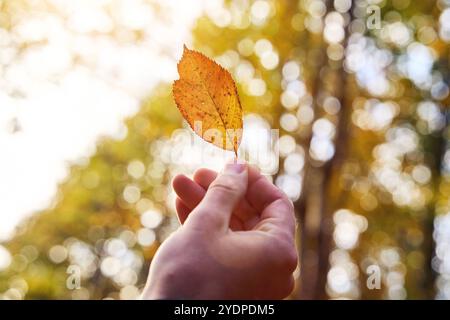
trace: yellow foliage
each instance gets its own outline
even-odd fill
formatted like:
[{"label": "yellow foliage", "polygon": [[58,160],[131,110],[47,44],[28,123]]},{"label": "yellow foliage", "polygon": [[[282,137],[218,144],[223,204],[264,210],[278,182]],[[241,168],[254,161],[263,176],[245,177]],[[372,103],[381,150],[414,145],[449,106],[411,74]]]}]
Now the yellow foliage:
[{"label": "yellow foliage", "polygon": [[242,109],[235,84],[229,72],[216,63],[212,60],[200,53],[189,49],[185,46],[182,58],[178,65],[178,71],[181,79],[175,81],[173,85],[173,92],[176,104],[183,116],[195,132],[206,141],[226,150],[230,150],[234,151],[236,155],[242,136]]}]

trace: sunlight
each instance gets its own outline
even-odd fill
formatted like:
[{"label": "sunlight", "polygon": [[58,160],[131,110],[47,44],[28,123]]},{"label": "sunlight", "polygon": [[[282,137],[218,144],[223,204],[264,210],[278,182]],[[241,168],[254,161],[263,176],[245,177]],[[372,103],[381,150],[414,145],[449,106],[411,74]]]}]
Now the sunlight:
[{"label": "sunlight", "polygon": [[[67,164],[85,159],[95,152],[95,142],[101,136],[124,137],[122,120],[136,112],[142,100],[158,82],[176,79],[175,60],[184,42],[189,41],[191,26],[202,10],[203,3],[196,1],[165,1],[164,3],[139,1],[77,1],[76,7],[72,1],[40,1],[26,1],[25,5],[31,7],[27,12],[12,12],[17,22],[10,30],[0,29],[1,39],[0,75],[0,143],[3,152],[0,161],[0,193],[4,207],[0,219],[0,240],[9,237],[15,227],[26,215],[49,206],[56,192],[57,184],[67,176]],[[20,46],[27,44],[27,49],[19,51]],[[142,38],[136,38],[137,31],[142,34]],[[15,123],[16,129],[11,129],[11,123]]]}]

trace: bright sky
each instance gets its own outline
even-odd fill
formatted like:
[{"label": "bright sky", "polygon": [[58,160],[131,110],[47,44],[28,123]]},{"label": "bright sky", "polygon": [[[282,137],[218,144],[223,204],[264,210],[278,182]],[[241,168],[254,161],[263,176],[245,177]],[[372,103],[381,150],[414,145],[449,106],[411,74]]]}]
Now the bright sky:
[{"label": "bright sky", "polygon": [[[0,28],[0,195],[1,202],[0,223],[0,240],[10,237],[17,223],[30,214],[51,204],[59,182],[67,175],[68,165],[95,153],[95,140],[102,135],[121,137],[124,133],[122,120],[137,111],[141,100],[151,92],[151,88],[160,80],[171,80],[177,77],[175,60],[180,56],[183,42],[189,43],[191,25],[202,10],[203,1],[159,1],[157,13],[148,1],[132,0],[92,0],[78,1],[64,0],[30,1],[27,12],[11,13],[17,19],[11,31]],[[131,36],[134,31],[142,32],[144,40],[137,42]],[[26,49],[19,49],[26,43],[31,45]]]}]

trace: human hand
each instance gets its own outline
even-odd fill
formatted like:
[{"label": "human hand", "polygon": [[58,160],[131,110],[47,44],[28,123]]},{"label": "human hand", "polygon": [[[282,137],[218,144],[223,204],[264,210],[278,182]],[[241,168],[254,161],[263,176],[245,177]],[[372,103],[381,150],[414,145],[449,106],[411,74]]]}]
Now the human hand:
[{"label": "human hand", "polygon": [[148,281],[142,296],[145,299],[283,299],[292,291],[294,285],[293,272],[297,265],[297,253],[294,239],[295,227],[294,210],[291,202],[285,195],[254,168],[245,164],[228,164],[220,175],[209,169],[199,169],[192,180],[182,175],[177,176],[172,183],[177,196],[176,205],[179,220],[183,225],[160,246],[151,264]]}]

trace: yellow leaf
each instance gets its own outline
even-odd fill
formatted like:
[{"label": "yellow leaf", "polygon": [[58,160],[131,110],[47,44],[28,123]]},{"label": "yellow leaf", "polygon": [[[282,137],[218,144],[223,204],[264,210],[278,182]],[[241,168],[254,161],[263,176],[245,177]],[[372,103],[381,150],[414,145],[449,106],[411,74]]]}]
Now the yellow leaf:
[{"label": "yellow leaf", "polygon": [[209,58],[198,52],[191,50],[184,46],[183,56],[178,64],[178,71],[180,79],[175,81],[173,85],[173,95],[178,108],[195,133],[208,142],[226,150],[234,151],[237,157],[237,152],[242,136],[242,109],[235,84],[229,72]]}]

